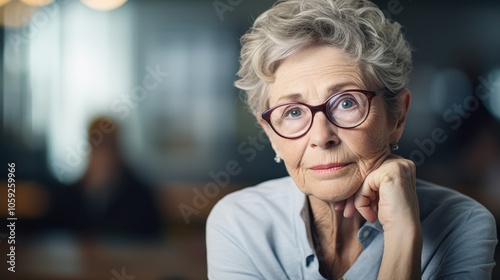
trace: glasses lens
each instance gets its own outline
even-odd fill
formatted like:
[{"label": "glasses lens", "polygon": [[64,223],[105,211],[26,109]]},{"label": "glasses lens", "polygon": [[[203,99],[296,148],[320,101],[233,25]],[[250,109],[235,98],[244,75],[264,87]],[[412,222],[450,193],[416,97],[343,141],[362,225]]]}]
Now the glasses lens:
[{"label": "glasses lens", "polygon": [[284,104],[274,109],[270,117],[271,123],[275,130],[280,134],[287,137],[295,137],[300,135],[305,132],[308,128],[311,122],[312,116],[311,112],[309,108],[301,104],[293,103],[288,104]]},{"label": "glasses lens", "polygon": [[327,105],[327,109],[329,114],[330,119],[339,126],[344,127],[354,127],[358,125],[363,122],[367,115],[369,110],[369,99],[362,93],[353,91],[351,92],[346,92],[333,96],[329,101]]}]

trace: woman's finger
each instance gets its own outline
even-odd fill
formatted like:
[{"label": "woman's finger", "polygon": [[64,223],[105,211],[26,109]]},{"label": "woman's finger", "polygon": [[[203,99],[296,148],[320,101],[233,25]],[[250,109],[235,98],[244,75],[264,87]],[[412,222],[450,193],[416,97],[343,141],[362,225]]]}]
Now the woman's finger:
[{"label": "woman's finger", "polygon": [[336,211],[340,211],[344,210],[346,204],[346,200],[344,200],[340,201],[334,202],[334,208]]},{"label": "woman's finger", "polygon": [[365,179],[365,181],[359,191],[355,195],[353,204],[355,208],[367,221],[371,222],[375,222],[377,219],[377,192],[371,188],[369,183]]},{"label": "woman's finger", "polygon": [[355,215],[356,211],[356,209],[354,203],[354,196],[350,196],[346,201],[344,211],[344,217],[347,218],[351,218]]}]

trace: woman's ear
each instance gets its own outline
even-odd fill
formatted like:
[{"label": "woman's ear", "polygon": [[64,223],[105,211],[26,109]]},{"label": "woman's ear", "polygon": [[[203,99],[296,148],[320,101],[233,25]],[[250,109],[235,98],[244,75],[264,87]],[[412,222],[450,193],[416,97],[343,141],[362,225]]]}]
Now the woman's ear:
[{"label": "woman's ear", "polygon": [[399,98],[400,105],[399,103],[400,109],[399,113],[396,118],[390,137],[390,143],[394,143],[398,142],[401,137],[403,133],[409,109],[411,98],[411,92],[406,88],[399,93]]}]

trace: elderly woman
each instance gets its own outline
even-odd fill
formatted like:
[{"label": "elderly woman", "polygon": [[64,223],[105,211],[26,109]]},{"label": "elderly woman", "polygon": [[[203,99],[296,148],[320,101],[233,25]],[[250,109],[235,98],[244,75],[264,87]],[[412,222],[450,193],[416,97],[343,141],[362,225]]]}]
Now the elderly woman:
[{"label": "elderly woman", "polygon": [[275,162],[284,162],[290,177],[271,180],[226,196],[212,210],[207,223],[208,275],[210,279],[436,279],[489,279],[494,266],[493,255],[497,239],[494,218],[485,208],[473,200],[454,191],[416,179],[415,165],[411,161],[391,154],[391,150],[396,150],[404,128],[410,102],[410,91],[406,88],[411,67],[411,51],[398,23],[388,20],[375,5],[367,1],[341,0],[281,0],[258,18],[251,29],[242,39],[240,79],[235,85],[246,92],[248,105],[269,138],[276,154]]}]

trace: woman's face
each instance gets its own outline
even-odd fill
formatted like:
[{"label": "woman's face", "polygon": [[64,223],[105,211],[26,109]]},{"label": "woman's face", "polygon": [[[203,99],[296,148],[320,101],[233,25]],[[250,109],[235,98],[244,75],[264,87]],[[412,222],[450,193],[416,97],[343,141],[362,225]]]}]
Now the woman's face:
[{"label": "woman's face", "polygon": [[[269,137],[275,151],[283,160],[289,173],[303,193],[312,195],[322,200],[332,202],[344,200],[353,195],[361,185],[367,175],[381,164],[390,153],[389,148],[390,143],[397,141],[402,133],[402,127],[397,125],[398,121],[388,121],[385,108],[384,102],[381,96],[375,96],[372,101],[370,112],[365,122],[355,128],[349,129],[339,128],[332,124],[322,112],[318,112],[314,117],[312,127],[303,137],[296,139],[285,139],[276,134],[266,122],[261,119],[261,124]],[[324,46],[306,48],[283,61],[275,73],[275,81],[271,84],[269,104],[270,107],[287,102],[294,101],[315,105],[323,103],[328,97],[337,92],[348,89],[357,89],[378,90],[365,81],[357,64],[353,63],[342,51],[332,47]]]}]

